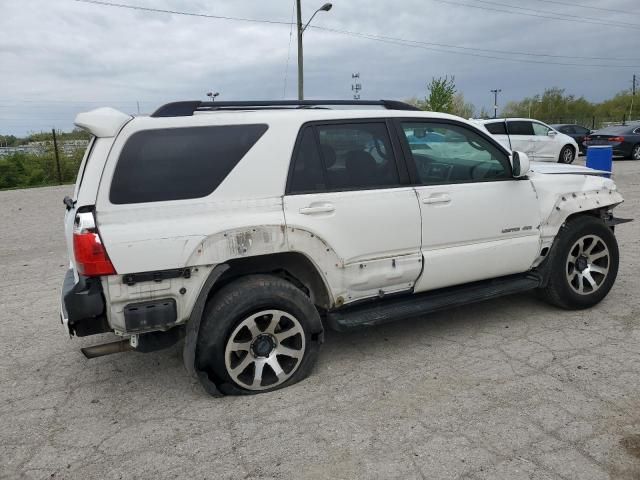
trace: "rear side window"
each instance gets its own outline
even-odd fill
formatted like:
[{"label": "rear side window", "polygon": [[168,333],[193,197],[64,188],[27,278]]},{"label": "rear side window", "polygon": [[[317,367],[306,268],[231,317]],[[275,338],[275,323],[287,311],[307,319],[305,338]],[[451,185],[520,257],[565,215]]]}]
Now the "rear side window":
[{"label": "rear side window", "polygon": [[532,122],[524,121],[509,121],[508,124],[509,135],[534,135],[534,132]]},{"label": "rear side window", "polygon": [[110,191],[110,201],[115,204],[126,204],[187,199],[203,197],[213,192],[264,133],[268,129],[266,124],[249,125],[215,126],[148,130],[136,133],[125,143],[115,170]]},{"label": "rear side window", "polygon": [[326,191],[338,191],[386,188],[400,185],[396,162],[386,124],[381,122],[353,123],[322,125],[307,127],[302,133],[294,156],[288,193],[314,193]]},{"label": "rear side window", "polygon": [[493,123],[485,124],[486,129],[492,134],[497,135],[504,135],[506,134],[505,123],[503,122],[495,122],[497,123]]}]

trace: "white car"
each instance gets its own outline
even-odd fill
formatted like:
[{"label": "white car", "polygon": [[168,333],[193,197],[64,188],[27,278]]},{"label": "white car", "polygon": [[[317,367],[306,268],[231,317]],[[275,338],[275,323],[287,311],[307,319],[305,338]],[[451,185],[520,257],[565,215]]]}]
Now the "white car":
[{"label": "white car", "polygon": [[[150,116],[132,117],[108,107],[77,115],[76,125],[94,134],[81,165],[73,196],[65,198],[66,228],[70,265],[62,289],[61,321],[70,335],[84,336],[112,332],[121,340],[82,349],[88,358],[129,350],[145,352],[166,348],[184,338],[184,365],[211,394],[244,394],[277,389],[304,379],[316,361],[325,328],[345,330],[414,316],[502,295],[536,289],[551,303],[567,309],[589,308],[603,299],[615,283],[619,259],[613,227],[624,220],[613,218],[612,209],[623,201],[613,181],[586,167],[541,164],[531,167],[526,153],[509,151],[485,131],[466,120],[446,114],[418,111],[406,104],[388,101],[191,102],[166,104]],[[387,107],[378,109],[329,109],[345,104]]]},{"label": "white car", "polygon": [[479,120],[484,126],[503,146],[511,151],[520,151],[526,153],[532,161],[548,161],[569,164],[573,162],[579,152],[579,146],[573,138],[554,129],[548,125],[537,120],[522,118],[503,118],[499,119]]}]

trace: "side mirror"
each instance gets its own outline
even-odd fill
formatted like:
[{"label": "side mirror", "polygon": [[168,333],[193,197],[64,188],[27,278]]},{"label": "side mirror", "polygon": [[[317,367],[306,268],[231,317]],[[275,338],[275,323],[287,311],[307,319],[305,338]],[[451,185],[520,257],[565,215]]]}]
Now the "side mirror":
[{"label": "side mirror", "polygon": [[550,129],[547,133],[547,135],[551,137],[556,136],[558,132],[555,131]]},{"label": "side mirror", "polygon": [[513,151],[511,156],[512,174],[513,178],[520,178],[525,177],[529,173],[530,169],[530,163],[528,155],[522,152]]}]

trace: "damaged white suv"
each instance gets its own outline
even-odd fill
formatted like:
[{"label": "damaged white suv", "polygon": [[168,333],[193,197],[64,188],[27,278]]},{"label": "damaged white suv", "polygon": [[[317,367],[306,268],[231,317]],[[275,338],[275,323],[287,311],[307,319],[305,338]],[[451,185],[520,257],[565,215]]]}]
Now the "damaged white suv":
[{"label": "damaged white suv", "polygon": [[166,104],[150,116],[134,117],[106,108],[77,115],[76,124],[93,134],[72,197],[66,197],[66,231],[71,266],[63,283],[61,317],[70,334],[80,336],[114,332],[122,340],[83,349],[87,358],[128,350],[146,352],[164,348],[184,339],[184,364],[211,394],[242,394],[273,390],[292,384],[309,375],[323,340],[323,327],[344,330],[411,317],[449,307],[536,288],[552,304],[571,309],[592,307],[606,296],[616,279],[619,257],[613,225],[625,221],[612,216],[612,209],[623,201],[613,181],[588,168],[564,165],[530,164],[526,154],[509,152],[481,128],[452,115],[417,111],[404,103],[389,101],[190,102]]}]

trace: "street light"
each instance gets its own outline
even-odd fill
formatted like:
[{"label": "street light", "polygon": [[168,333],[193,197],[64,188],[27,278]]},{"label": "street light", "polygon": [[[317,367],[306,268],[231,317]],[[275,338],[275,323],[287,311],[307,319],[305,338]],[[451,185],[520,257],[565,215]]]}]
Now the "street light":
[{"label": "street light", "polygon": [[218,92],[208,92],[206,95],[211,98],[211,101],[214,102],[216,97],[219,96],[220,93]]},{"label": "street light", "polygon": [[327,12],[331,10],[333,4],[329,3],[326,3],[316,10],[304,26],[302,25],[301,2],[300,0],[296,0],[297,10],[297,30],[298,52],[298,100],[304,100],[303,54],[303,45],[302,38],[303,34],[317,13],[321,11]]}]

